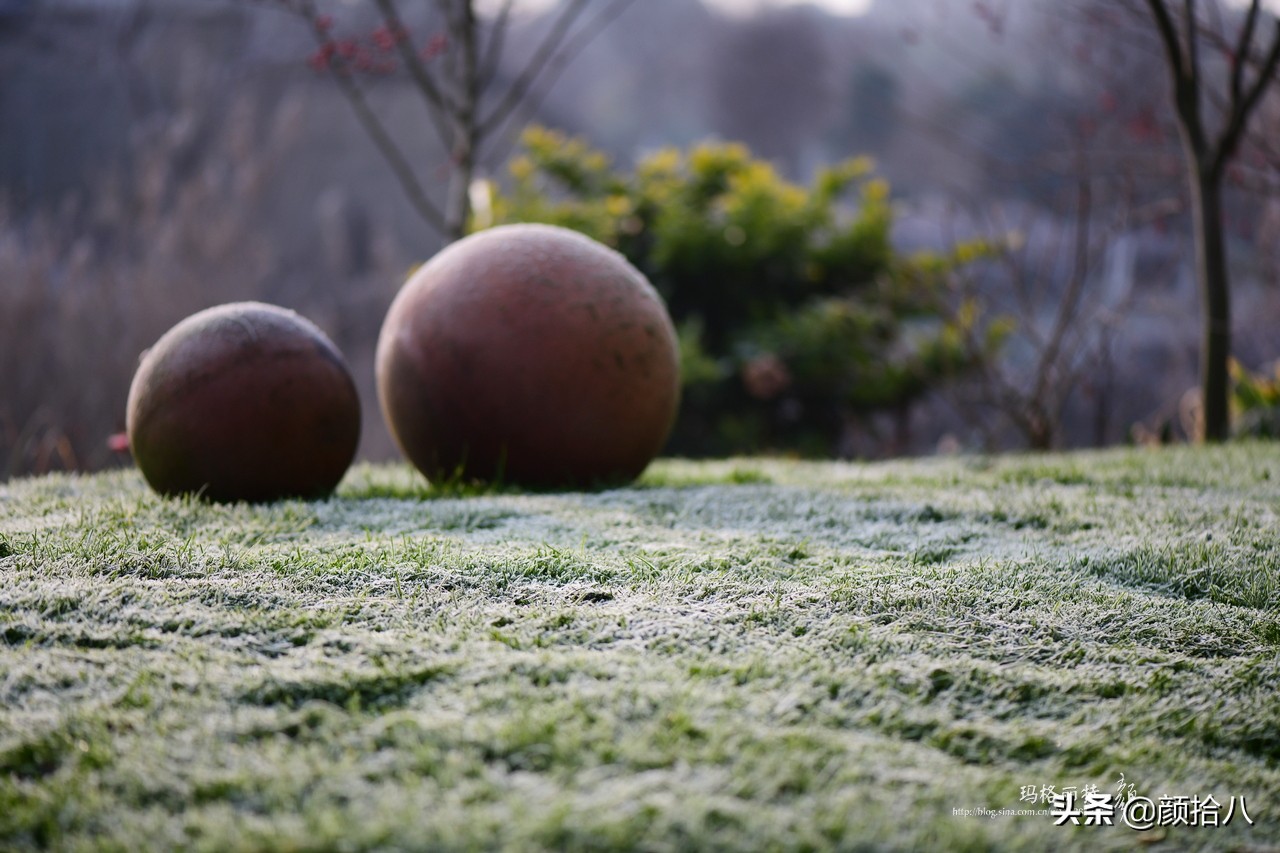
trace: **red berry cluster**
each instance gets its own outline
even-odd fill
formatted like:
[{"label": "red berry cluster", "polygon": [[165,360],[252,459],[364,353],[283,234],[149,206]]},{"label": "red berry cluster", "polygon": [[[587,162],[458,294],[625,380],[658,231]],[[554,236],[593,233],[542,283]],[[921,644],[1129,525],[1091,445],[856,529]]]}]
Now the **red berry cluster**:
[{"label": "red berry cluster", "polygon": [[[331,15],[321,15],[314,18],[313,27],[322,40],[317,49],[307,60],[311,68],[318,72],[326,71],[340,64],[343,70],[384,75],[392,73],[398,69],[399,63],[391,54],[411,38],[407,30],[399,25],[383,24],[366,36],[340,39],[330,37],[335,23]],[[419,52],[419,56],[426,61],[434,59],[447,49],[447,39],[442,33],[431,36]]]},{"label": "red berry cluster", "polygon": [[446,51],[448,44],[448,38],[443,34],[437,33],[430,38],[420,52],[420,56],[425,60],[430,61]]}]

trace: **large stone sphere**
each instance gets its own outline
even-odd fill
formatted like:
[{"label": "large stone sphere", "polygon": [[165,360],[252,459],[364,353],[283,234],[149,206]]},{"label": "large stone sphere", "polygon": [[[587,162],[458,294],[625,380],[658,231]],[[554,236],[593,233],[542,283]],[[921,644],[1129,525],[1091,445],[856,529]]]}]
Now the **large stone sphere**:
[{"label": "large stone sphere", "polygon": [[128,395],[127,428],[133,457],[149,485],[164,495],[196,493],[210,500],[263,502],[289,497],[316,498],[331,493],[354,458],[360,431],[360,409],[356,388],[340,352],[315,325],[290,310],[247,301],[210,308],[190,316],[169,330],[144,354]]},{"label": "large stone sphere", "polygon": [[527,224],[497,227],[472,235],[449,246],[420,268],[399,292],[384,323],[377,349],[377,388],[386,423],[406,456],[431,480],[460,478],[541,488],[599,486],[633,480],[662,448],[673,424],[679,398],[679,359],[674,326],[656,290],[620,254],[576,232],[552,226]]}]

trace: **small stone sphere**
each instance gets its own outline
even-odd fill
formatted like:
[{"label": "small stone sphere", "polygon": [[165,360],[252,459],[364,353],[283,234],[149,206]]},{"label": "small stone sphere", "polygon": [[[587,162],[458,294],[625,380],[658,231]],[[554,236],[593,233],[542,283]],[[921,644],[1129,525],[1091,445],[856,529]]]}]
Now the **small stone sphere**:
[{"label": "small stone sphere", "polygon": [[194,493],[213,501],[267,502],[289,497],[316,498],[331,494],[354,458],[360,431],[360,408],[356,387],[340,352],[315,325],[292,311],[261,303],[247,302],[218,306],[193,314],[169,330],[144,354],[129,390],[127,428],[132,453],[145,479],[159,493],[169,495]]},{"label": "small stone sphere", "polygon": [[625,483],[638,476],[664,445],[676,416],[680,392],[679,359],[675,329],[655,288],[622,255],[579,233],[553,226],[524,224],[497,227],[473,234],[442,250],[410,278],[393,302],[379,337],[376,366],[379,401],[392,435],[410,461],[432,481],[460,479],[539,488],[589,487]]}]

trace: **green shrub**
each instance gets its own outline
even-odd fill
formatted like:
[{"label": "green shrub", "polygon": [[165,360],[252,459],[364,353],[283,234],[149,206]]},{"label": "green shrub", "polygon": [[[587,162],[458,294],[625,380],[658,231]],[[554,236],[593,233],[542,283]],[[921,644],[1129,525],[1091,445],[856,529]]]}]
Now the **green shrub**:
[{"label": "green shrub", "polygon": [[974,255],[975,247],[961,247],[954,255],[905,258],[894,251],[890,239],[893,216],[887,183],[873,176],[870,162],[862,157],[821,170],[807,188],[789,182],[739,144],[704,143],[685,151],[666,148],[642,159],[631,172],[615,169],[608,157],[579,140],[534,127],[523,136],[523,151],[510,163],[511,184],[493,200],[494,223],[535,221],[571,227],[619,250],[650,279],[664,297],[680,333],[685,394],[670,452],[695,455],[779,451],[828,456],[836,449],[844,429],[878,411],[905,412],[924,392],[975,363],[955,325],[967,312],[944,311],[946,272]]},{"label": "green shrub", "polygon": [[1273,439],[1280,438],[1280,361],[1275,365],[1271,377],[1262,372],[1251,372],[1233,358],[1229,364],[1232,387],[1231,405],[1233,424],[1233,433],[1238,436]]}]

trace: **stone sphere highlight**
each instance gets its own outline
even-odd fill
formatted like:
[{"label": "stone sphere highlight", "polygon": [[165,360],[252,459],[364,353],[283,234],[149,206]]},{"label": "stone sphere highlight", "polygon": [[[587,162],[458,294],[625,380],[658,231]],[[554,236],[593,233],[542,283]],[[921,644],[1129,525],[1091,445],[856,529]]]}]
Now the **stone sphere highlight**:
[{"label": "stone sphere highlight", "polygon": [[145,479],[159,493],[169,495],[196,493],[209,500],[263,502],[290,497],[315,498],[331,494],[353,460],[360,434],[360,408],[356,387],[340,352],[315,325],[290,310],[260,303],[246,302],[213,307],[188,317],[169,330],[143,356],[130,388],[127,411],[127,429],[132,453]]},{"label": "stone sphere highlight", "polygon": [[663,447],[676,415],[680,391],[678,347],[674,327],[657,291],[621,254],[579,233],[552,226],[527,224],[497,227],[471,235],[445,248],[412,276],[395,299],[382,328],[377,349],[377,387],[382,410],[393,437],[410,461],[433,482],[457,477],[536,488],[587,487],[623,483],[636,478]]}]

